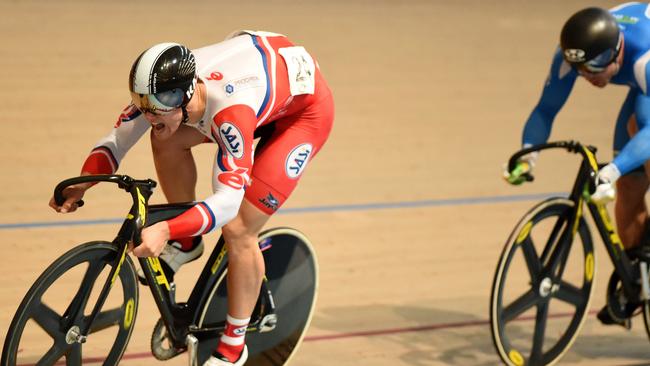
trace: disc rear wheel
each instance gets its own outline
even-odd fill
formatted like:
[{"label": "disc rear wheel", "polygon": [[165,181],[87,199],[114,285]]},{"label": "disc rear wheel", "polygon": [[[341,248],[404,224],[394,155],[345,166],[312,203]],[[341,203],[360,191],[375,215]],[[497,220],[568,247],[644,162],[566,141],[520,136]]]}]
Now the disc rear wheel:
[{"label": "disc rear wheel", "polygon": [[[263,253],[266,269],[267,285],[273,296],[277,318],[277,324],[273,330],[263,333],[252,332],[246,334],[246,343],[249,351],[248,366],[275,366],[286,365],[295,353],[305,334],[311,319],[317,292],[318,270],[316,259],[310,243],[302,233],[290,228],[276,228],[260,233],[260,242],[262,247],[268,247]],[[214,293],[204,311],[199,326],[216,322],[225,319],[227,310],[227,291],[225,277],[215,287]],[[202,341],[199,346],[199,364],[204,363],[218,344],[218,338]]]}]

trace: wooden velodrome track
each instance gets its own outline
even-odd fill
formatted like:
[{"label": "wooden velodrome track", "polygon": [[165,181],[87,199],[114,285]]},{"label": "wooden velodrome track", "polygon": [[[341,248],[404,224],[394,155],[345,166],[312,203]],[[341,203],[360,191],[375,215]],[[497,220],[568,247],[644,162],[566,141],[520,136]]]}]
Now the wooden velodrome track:
[{"label": "wooden velodrome track", "polygon": [[[502,245],[519,217],[541,196],[569,190],[578,159],[561,152],[550,152],[540,159],[535,184],[511,188],[500,178],[502,162],[518,147],[523,122],[539,97],[562,22],[574,11],[589,4],[584,1],[306,1],[237,1],[235,5],[214,1],[6,1],[0,1],[0,69],[2,112],[0,219],[2,261],[0,271],[0,333],[2,338],[20,301],[36,277],[55,258],[77,244],[96,239],[112,240],[129,198],[111,185],[98,186],[86,195],[87,206],[73,215],[57,215],[46,206],[57,181],[75,175],[94,142],[109,131],[128,99],[127,74],[132,61],[146,46],[163,41],[179,41],[193,48],[218,41],[234,29],[259,29],[285,33],[315,54],[335,94],[337,112],[334,132],[321,154],[311,163],[297,191],[270,225],[288,225],[300,229],[315,242],[321,273],[317,309],[308,336],[293,365],[498,365],[487,323],[491,281]],[[555,124],[552,139],[575,139],[599,146],[601,159],[610,160],[613,122],[626,89],[613,87],[598,91],[581,80]],[[650,363],[650,346],[639,317],[631,331],[601,326],[591,314],[577,340],[560,365],[640,365]],[[161,365],[149,353],[149,336],[157,318],[148,290],[141,288],[141,301],[134,334],[121,365]],[[156,177],[146,137],[130,153],[119,171],[139,178]],[[198,196],[209,195],[210,170],[215,146],[205,145],[194,151],[199,169]],[[598,262],[593,311],[603,305],[605,284],[611,270],[600,241],[596,239]],[[200,266],[197,262],[179,273],[180,297]],[[21,351],[27,353],[44,340],[36,338]],[[185,365],[186,357],[179,357],[166,364]],[[85,355],[88,364],[98,364],[91,351]],[[615,3],[599,1],[594,4],[607,7]],[[163,202],[159,191],[153,202]],[[74,290],[73,283],[60,293]]]}]

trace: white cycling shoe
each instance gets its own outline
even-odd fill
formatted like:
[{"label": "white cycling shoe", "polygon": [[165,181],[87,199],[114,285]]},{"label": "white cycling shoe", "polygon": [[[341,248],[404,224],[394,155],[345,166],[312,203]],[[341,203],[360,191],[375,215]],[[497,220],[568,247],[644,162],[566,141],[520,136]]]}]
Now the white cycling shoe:
[{"label": "white cycling shoe", "polygon": [[[204,250],[204,244],[202,238],[199,238],[199,243],[194,245],[194,248],[189,251],[185,251],[181,250],[181,244],[176,241],[169,240],[163,251],[159,257],[164,272],[169,282],[173,282],[174,275],[182,265],[193,261],[199,258],[202,254]],[[138,278],[141,283],[146,285],[146,279],[141,268],[138,268],[137,272]]]},{"label": "white cycling shoe", "polygon": [[229,361],[224,357],[217,353],[213,353],[211,357],[202,365],[205,366],[243,366],[247,360],[248,356],[247,346],[244,346],[243,350],[238,360],[233,363]]}]

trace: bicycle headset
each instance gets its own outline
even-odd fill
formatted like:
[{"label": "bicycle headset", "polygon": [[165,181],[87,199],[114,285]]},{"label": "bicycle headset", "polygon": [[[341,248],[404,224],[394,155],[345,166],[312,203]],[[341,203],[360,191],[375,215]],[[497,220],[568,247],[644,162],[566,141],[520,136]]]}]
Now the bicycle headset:
[{"label": "bicycle headset", "polygon": [[605,9],[595,7],[591,7],[579,11],[571,16],[564,25],[561,32],[560,43],[564,59],[574,68],[584,68],[590,72],[595,73],[604,71],[606,67],[615,61],[621,49],[623,37],[615,17]]},{"label": "bicycle headset", "polygon": [[176,43],[162,43],[153,46],[145,51],[136,59],[131,68],[129,78],[129,87],[133,104],[141,111],[160,115],[169,113],[175,109],[182,108],[183,114],[183,122],[187,121],[187,112],[185,108],[194,94],[197,79],[195,58],[191,51],[184,46]]}]

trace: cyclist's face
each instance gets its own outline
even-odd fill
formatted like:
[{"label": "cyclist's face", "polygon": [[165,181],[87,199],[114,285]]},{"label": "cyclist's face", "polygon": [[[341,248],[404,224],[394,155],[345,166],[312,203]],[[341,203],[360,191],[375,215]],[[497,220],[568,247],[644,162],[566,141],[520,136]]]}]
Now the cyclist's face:
[{"label": "cyclist's face", "polygon": [[582,76],[593,85],[597,87],[602,88],[606,86],[609,82],[613,76],[617,74],[619,70],[619,62],[614,62],[609,65],[602,71],[597,73],[590,72],[584,69],[579,69],[578,71],[580,74]]},{"label": "cyclist's face", "polygon": [[619,53],[614,62],[610,64],[603,70],[599,72],[594,72],[585,67],[579,67],[578,70],[579,74],[582,76],[593,85],[597,87],[602,88],[608,84],[612,77],[616,75],[619,71],[623,60],[623,47]]},{"label": "cyclist's face", "polygon": [[155,114],[148,111],[143,113],[145,118],[152,126],[152,131],[155,137],[160,140],[166,140],[178,130],[182,120],[182,112],[181,108],[177,108],[166,114]]}]

